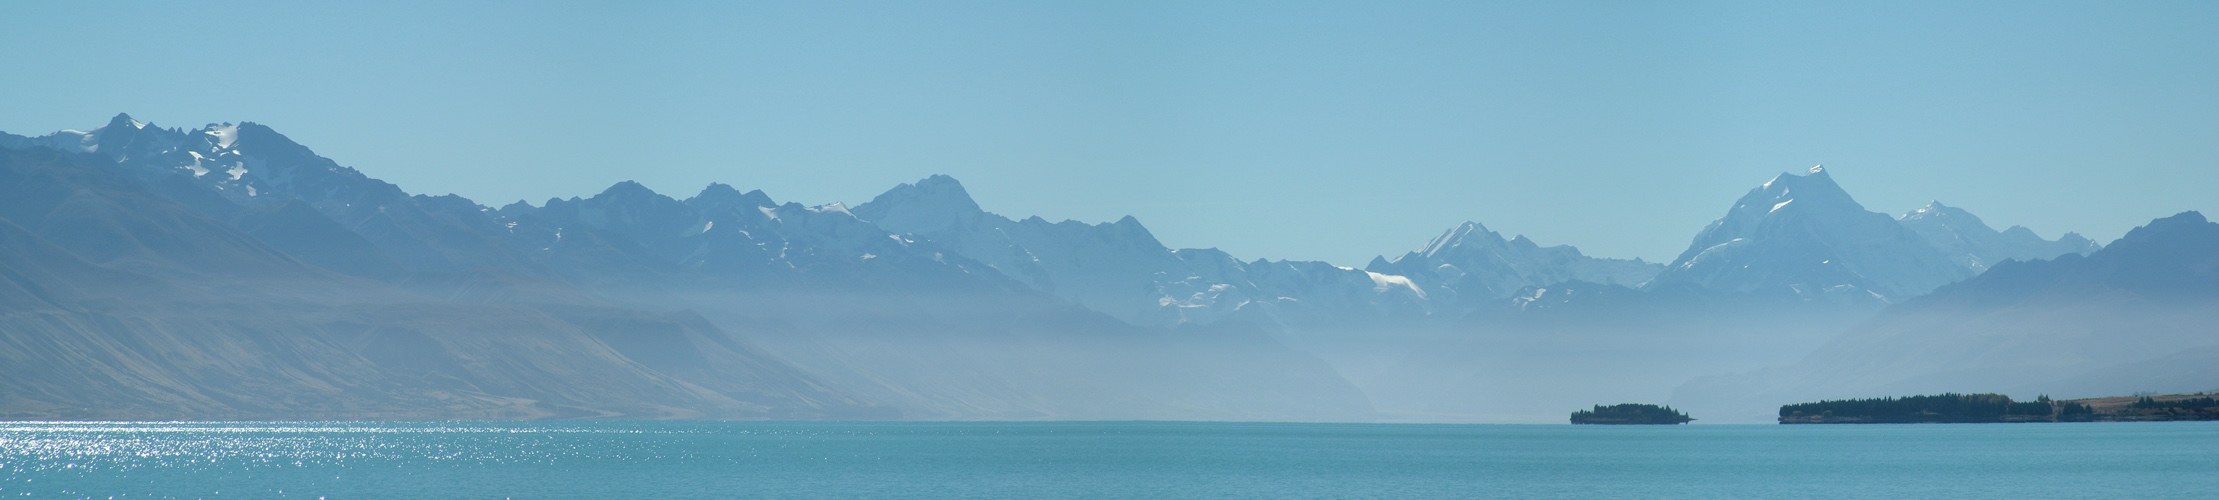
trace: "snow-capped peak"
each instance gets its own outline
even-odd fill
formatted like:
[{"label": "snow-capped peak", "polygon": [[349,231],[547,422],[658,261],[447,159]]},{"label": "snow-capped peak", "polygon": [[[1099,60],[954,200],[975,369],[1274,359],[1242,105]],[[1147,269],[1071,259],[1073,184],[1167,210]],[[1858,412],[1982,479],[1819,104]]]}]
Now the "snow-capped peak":
[{"label": "snow-capped peak", "polygon": [[1417,254],[1426,258],[1433,258],[1444,251],[1472,244],[1495,246],[1501,245],[1503,241],[1499,234],[1490,231],[1478,222],[1467,220],[1446,231],[1426,244]]},{"label": "snow-capped peak", "polygon": [[126,113],[120,113],[110,121],[109,127],[116,127],[119,129],[122,127],[128,127],[132,129],[143,129],[151,124],[139,121],[134,119]]},{"label": "snow-capped peak", "polygon": [[982,211],[961,183],[951,176],[936,174],[912,184],[901,184],[875,198],[864,206],[879,205],[886,209],[900,209],[906,211],[923,211],[947,214],[968,214]]},{"label": "snow-capped peak", "polygon": [[104,128],[108,130],[115,130],[119,131],[124,128],[138,129],[142,129],[147,125],[134,119],[126,113],[120,113],[112,118],[108,125]]},{"label": "snow-capped peak", "polygon": [[898,232],[911,233],[936,233],[986,216],[961,183],[947,175],[934,175],[917,182],[901,184],[865,203],[854,208],[852,215]]},{"label": "snow-capped peak", "polygon": [[1822,167],[1813,167],[1807,174],[1798,176],[1790,173],[1782,173],[1758,188],[1752,190],[1738,202],[1736,212],[1757,216],[1772,213],[1789,206],[1790,201],[1801,201],[1793,205],[1802,210],[1818,210],[1852,212],[1864,212],[1864,208],[1828,176]]},{"label": "snow-capped peak", "polygon": [[1829,177],[1822,166],[1813,166],[1806,175],[1781,174],[1743,196],[1726,215],[1705,228],[1667,270],[1646,286],[1681,282],[1723,292],[1773,294],[1810,301],[1820,295],[1855,296],[1869,292],[1891,301],[1918,295],[1970,274],[1957,266],[1888,215],[1867,211]]},{"label": "snow-capped peak", "polygon": [[1907,220],[1931,217],[1945,217],[1978,219],[1962,209],[1946,205],[1936,199],[1917,209],[1897,217],[1900,220]]}]

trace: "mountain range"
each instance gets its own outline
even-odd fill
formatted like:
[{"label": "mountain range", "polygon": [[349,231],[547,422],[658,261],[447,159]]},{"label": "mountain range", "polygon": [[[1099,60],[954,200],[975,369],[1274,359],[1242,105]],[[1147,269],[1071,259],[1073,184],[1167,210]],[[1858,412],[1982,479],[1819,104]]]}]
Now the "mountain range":
[{"label": "mountain range", "polygon": [[[1887,305],[1979,272],[1953,263],[1941,249],[1900,220],[1864,208],[1834,182],[1827,170],[1815,166],[1802,175],[1784,173],[1751,190],[1696,235],[1685,252],[1642,282],[1578,280],[1533,283],[1457,318],[1449,333],[1420,345],[1366,386],[1382,410],[1420,420],[1468,418],[1485,421],[1550,422],[1561,420],[1563,409],[1601,401],[1662,401],[1683,381],[1707,375],[1753,370],[1800,358],[1839,333],[1842,324],[1854,323]],[[1978,239],[1988,227],[1958,223],[1936,233],[1963,232]],[[1674,403],[1691,411],[1709,410],[1701,404]]]},{"label": "mountain range", "polygon": [[[1881,319],[2009,270],[2096,259],[2112,250],[2071,233],[2049,241],[2020,226],[1997,232],[1967,211],[1934,203],[1896,218],[1864,209],[1819,168],[1777,177],[1742,196],[1671,264],[1601,258],[1464,223],[1411,252],[1356,269],[1323,262],[1239,258],[1217,249],[1168,249],[1132,216],[1108,224],[1007,217],[983,210],[956,179],[940,175],[897,186],[863,205],[803,205],[717,183],[681,200],[626,181],[589,197],[487,206],[461,197],[413,194],[324,157],[254,122],[165,129],[120,114],[103,127],[31,137],[0,133],[0,314],[8,378],[0,384],[0,414],[13,418],[547,418],[1460,420],[1517,421],[1598,403],[1666,399],[1680,381],[1757,370],[1839,347],[1843,325]],[[2138,374],[2076,371],[2091,388]]]}]

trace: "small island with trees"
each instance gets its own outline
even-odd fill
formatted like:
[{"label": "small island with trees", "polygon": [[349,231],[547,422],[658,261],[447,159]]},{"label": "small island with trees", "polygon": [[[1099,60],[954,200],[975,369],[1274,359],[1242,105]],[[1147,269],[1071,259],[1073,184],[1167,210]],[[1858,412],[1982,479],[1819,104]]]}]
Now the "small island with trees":
[{"label": "small island with trees", "polygon": [[1666,406],[1646,404],[1620,404],[1609,406],[1597,405],[1591,410],[1580,410],[1571,414],[1570,423],[1584,425],[1667,425],[1684,424],[1694,420],[1686,414]]},{"label": "small island with trees", "polygon": [[1951,394],[1824,401],[1783,405],[1779,412],[1779,424],[1935,423],[2096,422],[2202,420],[2219,420],[2219,398],[2204,394],[2145,395],[2067,400],[2053,400],[2045,395],[2034,401],[2019,402],[2000,394]]}]

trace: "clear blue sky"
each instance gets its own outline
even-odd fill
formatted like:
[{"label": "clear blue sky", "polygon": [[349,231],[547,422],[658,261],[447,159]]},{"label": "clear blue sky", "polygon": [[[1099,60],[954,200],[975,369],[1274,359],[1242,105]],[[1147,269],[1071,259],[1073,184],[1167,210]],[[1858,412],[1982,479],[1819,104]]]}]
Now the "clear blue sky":
[{"label": "clear blue sky", "polygon": [[222,2],[8,2],[0,10],[0,130],[28,134],[97,126],[118,111],[168,127],[241,120],[264,123],[343,163],[420,193],[457,193],[487,204],[587,195],[627,178],[682,198],[712,181],[762,189],[781,201],[860,203],[896,184],[943,172],[960,178],[988,211],[1097,222],[1134,214],[1170,246],[1220,247],[1242,257],[1322,259],[1357,267],[1374,254],[1400,254],[1467,218],[1548,244],[1571,243],[1594,255],[1668,260],[1744,191],[1776,174],[1822,163],[1870,209],[1899,214],[1935,199],[1972,210],[2000,228],[2021,223],[2050,238],[2070,229],[2106,241],[2149,219],[2191,209],[2219,209],[2219,2],[1486,3],[1326,4],[1259,2],[621,4],[386,2],[315,6]]}]

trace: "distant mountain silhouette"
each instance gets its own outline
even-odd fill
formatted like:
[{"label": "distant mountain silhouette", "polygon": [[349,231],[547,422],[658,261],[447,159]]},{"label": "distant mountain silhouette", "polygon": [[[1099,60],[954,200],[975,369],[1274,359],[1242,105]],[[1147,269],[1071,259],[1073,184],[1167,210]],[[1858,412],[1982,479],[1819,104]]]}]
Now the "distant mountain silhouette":
[{"label": "distant mountain silhouette", "polygon": [[2219,305],[2219,227],[2194,211],[2151,221],[2086,257],[2071,252],[2051,261],[2001,262],[1980,276],[1888,308],[1797,363],[1738,376],[1696,380],[1679,389],[1675,403],[1761,407],[1795,401],[1957,391],[2090,397],[2149,391],[2190,392],[2219,387]]}]

